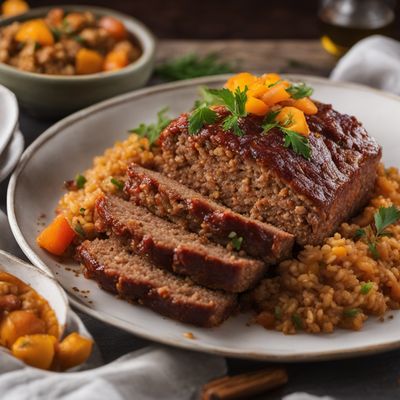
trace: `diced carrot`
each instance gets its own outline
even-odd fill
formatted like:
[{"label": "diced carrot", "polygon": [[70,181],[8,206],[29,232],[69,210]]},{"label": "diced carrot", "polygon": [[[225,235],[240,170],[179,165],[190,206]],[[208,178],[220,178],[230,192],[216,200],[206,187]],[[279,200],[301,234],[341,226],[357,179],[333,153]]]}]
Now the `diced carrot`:
[{"label": "diced carrot", "polygon": [[234,91],[239,87],[242,90],[244,90],[246,86],[249,88],[257,81],[257,77],[247,72],[243,72],[236,75],[227,80],[226,86],[229,90]]},{"label": "diced carrot", "polygon": [[250,86],[248,91],[247,92],[247,96],[250,97],[260,98],[268,89],[261,81],[257,81]]},{"label": "diced carrot", "polygon": [[124,24],[119,20],[113,17],[109,16],[104,16],[106,17],[102,17],[99,21],[99,26],[107,31],[114,39],[118,40],[122,40],[126,38],[128,33]]},{"label": "diced carrot", "polygon": [[263,82],[267,87],[276,83],[277,82],[282,80],[281,76],[275,73],[268,73],[270,74],[265,74],[261,76],[261,78],[263,81]]},{"label": "diced carrot", "polygon": [[288,87],[286,82],[281,82],[271,87],[261,96],[261,100],[262,100],[269,106],[271,106],[278,103],[289,99],[290,98],[290,94],[286,91],[287,86]]},{"label": "diced carrot", "polygon": [[5,16],[11,16],[21,14],[25,12],[29,9],[29,6],[25,1],[21,0],[7,0],[3,2],[2,7],[2,14]]},{"label": "diced carrot", "polygon": [[117,50],[113,50],[106,55],[104,63],[104,68],[103,66],[104,71],[113,71],[118,70],[123,68],[129,64],[129,59],[127,53],[124,51]]},{"label": "diced carrot", "polygon": [[63,340],[57,347],[57,359],[59,363],[62,370],[65,370],[74,367],[83,363],[88,359],[92,351],[93,344],[93,340],[83,337],[75,332],[73,332],[65,338]]},{"label": "diced carrot", "polygon": [[283,106],[284,105],[292,106],[297,108],[304,112],[304,114],[308,115],[312,115],[317,113],[318,112],[318,108],[317,107],[312,100],[307,97],[296,100],[294,99],[290,99],[284,102]]},{"label": "diced carrot", "polygon": [[87,49],[85,48],[81,48],[76,55],[76,61],[75,59],[76,69],[76,74],[88,74],[101,72],[103,69],[104,59],[102,55],[96,51]]},{"label": "diced carrot", "polygon": [[15,40],[19,42],[35,42],[40,44],[44,46],[49,46],[54,44],[54,38],[52,33],[46,23],[41,19],[36,19],[25,22],[21,25],[15,36]]},{"label": "diced carrot", "polygon": [[260,116],[262,116],[266,114],[268,110],[268,106],[261,100],[254,97],[252,97],[248,96],[245,107],[246,112]]},{"label": "diced carrot", "polygon": [[279,113],[276,117],[276,120],[284,127],[288,129],[303,135],[308,136],[310,132],[305,116],[303,112],[297,108],[288,106],[290,107],[283,107]]},{"label": "diced carrot", "polygon": [[54,255],[59,255],[63,254],[70,244],[76,235],[75,231],[72,228],[69,223],[63,215],[58,215],[53,221],[50,225],[49,225],[41,232],[37,238],[38,245]]}]

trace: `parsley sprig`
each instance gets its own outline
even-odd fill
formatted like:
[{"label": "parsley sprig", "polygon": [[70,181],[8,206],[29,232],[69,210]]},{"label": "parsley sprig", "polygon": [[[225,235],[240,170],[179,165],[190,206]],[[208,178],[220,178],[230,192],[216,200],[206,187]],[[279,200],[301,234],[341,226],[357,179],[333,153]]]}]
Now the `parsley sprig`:
[{"label": "parsley sprig", "polygon": [[394,224],[400,221],[400,211],[397,207],[393,205],[389,207],[380,207],[374,215],[374,223],[372,227],[372,224],[363,229],[358,229],[355,234],[355,239],[359,239],[363,238],[366,240],[369,250],[372,255],[374,259],[379,259],[380,255],[377,246],[379,239],[385,236],[390,236],[393,234],[386,230],[389,226]]},{"label": "parsley sprig", "polygon": [[149,141],[150,145],[153,145],[158,138],[161,132],[168,126],[171,121],[171,119],[166,115],[168,111],[168,107],[161,109],[157,114],[157,123],[148,124],[142,123],[137,127],[128,131],[131,133],[135,133],[141,137],[146,137]]},{"label": "parsley sprig", "polygon": [[[245,117],[247,114],[245,107],[247,99],[247,86],[243,91],[239,87],[233,92],[225,88],[221,89],[205,89],[206,93],[209,95],[208,102],[224,105],[230,113],[222,122],[222,127],[224,131],[232,130],[235,135],[243,137],[244,133],[239,124],[241,118]],[[212,110],[206,101],[202,103],[197,103],[198,108],[193,111],[189,117],[189,134],[196,134],[204,125],[212,123],[217,119],[217,115],[216,111]]]},{"label": "parsley sprig", "polygon": [[278,110],[276,111],[272,111],[267,114],[263,122],[262,126],[264,134],[268,133],[272,128],[278,128],[284,135],[284,146],[288,148],[292,148],[295,153],[299,154],[308,160],[311,158],[312,151],[310,146],[309,141],[306,137],[298,133],[287,128],[287,127],[291,125],[293,121],[291,116],[282,123],[276,120],[276,118],[280,111]]},{"label": "parsley sprig", "polygon": [[171,81],[187,79],[205,76],[229,73],[233,72],[234,69],[232,65],[228,63],[220,61],[218,55],[212,53],[201,57],[195,54],[188,54],[183,56],[166,62],[158,66],[155,71],[155,74],[165,80]]},{"label": "parsley sprig", "polygon": [[291,97],[296,100],[306,97],[310,97],[313,93],[313,88],[309,86],[302,82],[298,83],[294,83],[289,87],[285,90],[291,95]]},{"label": "parsley sprig", "polygon": [[241,249],[243,242],[243,237],[239,237],[236,232],[230,232],[230,233],[228,236],[229,239],[231,239],[231,244],[233,248],[237,251],[238,251]]}]

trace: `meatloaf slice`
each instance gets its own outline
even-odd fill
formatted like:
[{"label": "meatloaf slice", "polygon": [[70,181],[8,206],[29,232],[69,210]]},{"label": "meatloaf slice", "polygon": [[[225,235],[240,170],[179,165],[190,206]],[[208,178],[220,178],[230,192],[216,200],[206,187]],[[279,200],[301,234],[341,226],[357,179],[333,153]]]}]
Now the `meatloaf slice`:
[{"label": "meatloaf slice", "polygon": [[132,254],[123,241],[112,237],[105,240],[96,239],[92,241],[85,241],[77,250],[79,257],[83,264],[85,276],[96,281],[103,289],[119,295],[124,298],[137,301],[145,306],[150,308],[156,312],[179,321],[205,327],[212,327],[221,324],[236,309],[236,296],[220,291],[214,291],[197,285],[187,278],[176,276],[170,272],[157,268],[145,258]]},{"label": "meatloaf slice", "polygon": [[240,248],[250,256],[262,258],[266,263],[273,263],[290,256],[294,240],[293,235],[287,233],[268,224],[242,216],[225,207],[218,204],[183,185],[156,172],[144,168],[134,163],[128,168],[128,179],[125,186],[125,190],[133,201],[140,205],[144,206],[157,215],[183,225],[189,230],[203,234],[219,244],[226,245],[232,243],[232,233],[242,240]]},{"label": "meatloaf slice", "polygon": [[295,235],[297,242],[302,245],[319,243],[326,237],[334,233],[340,223],[346,220],[360,209],[369,199],[375,183],[377,166],[381,157],[381,148],[356,118],[335,111],[331,105],[316,103],[318,110],[317,114],[306,117],[311,132],[308,138],[312,152],[310,161],[284,145],[283,133],[277,128],[271,129],[267,134],[263,133],[262,118],[250,115],[241,119],[240,124],[244,133],[242,137],[223,130],[220,122],[228,113],[224,107],[216,108],[218,116],[216,123],[204,126],[195,136],[188,133],[188,114],[181,115],[164,130],[159,138],[160,154],[156,159],[157,168],[166,175],[219,202],[239,213],[267,222]]},{"label": "meatloaf slice", "polygon": [[132,237],[131,247],[138,254],[148,256],[155,264],[183,275],[187,275],[195,282],[213,289],[221,289],[231,292],[242,292],[254,286],[264,274],[267,266],[262,261],[240,256],[219,245],[211,243],[206,239],[187,231],[181,226],[162,219],[152,214],[146,209],[115,196],[105,196],[96,200],[96,226],[98,230],[103,231],[108,229],[118,236]]}]

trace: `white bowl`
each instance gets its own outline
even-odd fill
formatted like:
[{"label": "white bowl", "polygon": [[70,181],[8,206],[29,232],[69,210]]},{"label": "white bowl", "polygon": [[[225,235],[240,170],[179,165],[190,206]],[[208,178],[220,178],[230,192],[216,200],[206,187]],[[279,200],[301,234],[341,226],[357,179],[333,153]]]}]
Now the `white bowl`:
[{"label": "white bowl", "polygon": [[67,323],[68,305],[68,300],[63,290],[56,281],[50,274],[22,261],[6,252],[0,250],[0,271],[3,271],[13,275],[25,283],[30,285],[35,290],[44,298],[46,299],[54,311],[56,315],[60,329],[59,334],[59,338],[61,338]]},{"label": "white bowl", "polygon": [[18,122],[19,112],[18,104],[15,96],[10,90],[5,87],[0,85],[0,155],[1,155],[9,143],[15,131]]}]

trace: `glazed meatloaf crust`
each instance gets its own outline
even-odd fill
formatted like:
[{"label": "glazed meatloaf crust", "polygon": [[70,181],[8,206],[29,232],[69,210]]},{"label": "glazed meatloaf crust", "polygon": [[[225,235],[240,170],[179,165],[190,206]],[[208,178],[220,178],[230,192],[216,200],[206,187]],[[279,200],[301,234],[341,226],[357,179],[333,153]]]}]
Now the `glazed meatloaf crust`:
[{"label": "glazed meatloaf crust", "polygon": [[294,240],[293,235],[287,233],[268,224],[242,216],[225,207],[220,205],[183,185],[156,172],[144,168],[136,164],[131,164],[128,169],[128,179],[125,185],[125,191],[130,197],[132,201],[147,208],[153,213],[163,218],[167,218],[174,222],[181,224],[190,230],[206,236],[212,240],[223,245],[232,244],[232,233],[237,238],[241,238],[240,249],[244,251],[251,256],[260,258],[269,263],[273,263],[290,256]]},{"label": "glazed meatloaf crust", "polygon": [[242,292],[251,288],[258,282],[265,272],[266,266],[263,261],[243,257],[219,245],[211,243],[206,239],[187,231],[181,226],[162,219],[152,214],[146,209],[115,196],[104,196],[96,200],[96,228],[100,231],[111,231],[116,235],[131,239],[131,248],[136,254],[148,256],[151,261],[161,267],[183,275],[189,276],[194,282],[210,288],[221,289],[231,292]]},{"label": "glazed meatloaf crust", "polygon": [[95,280],[104,289],[130,300],[135,300],[158,313],[182,322],[204,327],[212,327],[221,324],[236,309],[236,299],[235,295],[204,288],[193,283],[187,278],[180,277],[156,267],[144,258],[130,253],[129,247],[120,240],[113,237],[105,240],[96,239],[92,241],[85,241],[78,249],[78,256],[83,264],[86,277]]},{"label": "glazed meatloaf crust", "polygon": [[245,135],[239,136],[223,131],[220,121],[228,114],[224,107],[217,107],[218,118],[215,124],[204,126],[197,135],[188,135],[188,114],[183,114],[171,123],[162,133],[159,139],[161,154],[158,158],[158,167],[164,174],[221,203],[235,211],[272,224],[295,235],[298,244],[317,244],[336,230],[339,224],[351,216],[367,202],[374,186],[377,166],[381,157],[381,149],[374,139],[370,137],[356,118],[335,111],[331,105],[316,103],[318,110],[317,114],[306,117],[311,132],[309,138],[313,156],[308,160],[284,146],[282,132],[277,128],[273,128],[266,134],[262,134],[262,118],[248,115],[240,123]]}]

